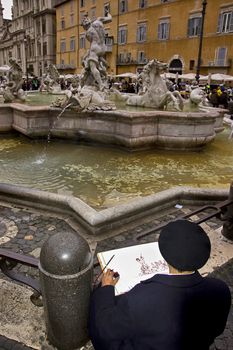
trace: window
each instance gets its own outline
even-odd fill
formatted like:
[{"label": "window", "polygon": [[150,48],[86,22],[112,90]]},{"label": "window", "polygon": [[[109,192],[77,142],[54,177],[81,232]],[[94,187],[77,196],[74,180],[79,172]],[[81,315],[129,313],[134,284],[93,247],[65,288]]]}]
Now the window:
[{"label": "window", "polygon": [[65,18],[61,19],[61,29],[65,29],[65,19],[63,19]]},{"label": "window", "polygon": [[85,5],[85,0],[80,0],[80,7],[84,7]]},{"label": "window", "polygon": [[90,15],[91,13],[91,18],[94,18],[92,19],[96,18],[96,7],[92,7],[94,8],[91,8],[91,12]]},{"label": "window", "polygon": [[105,3],[104,6],[104,16],[107,16],[108,13],[110,13],[110,3]]},{"label": "window", "polygon": [[125,26],[121,26],[123,27],[119,27],[118,36],[118,44],[126,44],[127,40],[127,27]]},{"label": "window", "polygon": [[46,56],[47,54],[47,42],[44,42],[43,45],[43,56]]},{"label": "window", "polygon": [[73,13],[74,11],[74,0],[72,0],[70,3],[70,12]]},{"label": "window", "polygon": [[146,63],[146,61],[145,52],[143,51],[139,51],[137,56],[138,58],[138,63]]},{"label": "window", "polygon": [[128,10],[128,5],[127,0],[118,0],[120,1],[119,6],[119,11],[121,14],[127,12]]},{"label": "window", "polygon": [[70,40],[70,51],[75,51],[75,37],[71,37]]},{"label": "window", "polygon": [[223,47],[219,47],[216,51],[216,57],[215,64],[218,66],[224,66],[226,61],[227,48]]},{"label": "window", "polygon": [[20,45],[17,45],[17,57],[20,61],[21,57],[21,50]]},{"label": "window", "polygon": [[188,37],[198,36],[200,34],[201,28],[201,24],[202,20],[201,16],[196,17],[190,18],[189,17],[188,24]]},{"label": "window", "polygon": [[46,32],[46,19],[44,16],[42,19],[42,34],[45,34]]},{"label": "window", "polygon": [[165,20],[161,21],[160,22],[158,26],[158,40],[168,40],[169,38],[169,34],[170,24],[168,20],[164,21]]},{"label": "window", "polygon": [[66,42],[64,38],[62,41],[61,39],[60,46],[60,50],[61,52],[65,52],[66,50]]},{"label": "window", "polygon": [[126,63],[128,63],[132,62],[132,58],[131,53],[127,53],[126,56]]},{"label": "window", "polygon": [[84,49],[86,45],[85,34],[81,34],[80,37],[80,49]]},{"label": "window", "polygon": [[231,10],[232,11],[227,11],[223,12],[219,15],[218,24],[217,32],[220,33],[222,33],[233,32],[233,11]]},{"label": "window", "polygon": [[79,15],[80,19],[80,22],[81,24],[84,17],[86,14],[87,13],[83,11],[81,12],[80,13],[80,17]]},{"label": "window", "polygon": [[40,20],[36,20],[36,29],[37,35],[40,35],[41,34],[40,27]]},{"label": "window", "polygon": [[39,41],[37,45],[38,55],[41,56],[41,44]]},{"label": "window", "polygon": [[190,60],[189,65],[189,70],[194,70],[195,64],[195,60]]},{"label": "window", "polygon": [[124,53],[120,53],[118,56],[118,62],[121,63],[125,63],[125,54]]},{"label": "window", "polygon": [[145,8],[147,5],[147,0],[139,0],[139,8]]},{"label": "window", "polygon": [[74,13],[70,14],[70,25],[73,26],[74,24],[74,14],[72,14]]},{"label": "window", "polygon": [[137,30],[137,42],[145,42],[146,40],[146,32],[147,30],[146,23],[142,23],[138,25]]}]

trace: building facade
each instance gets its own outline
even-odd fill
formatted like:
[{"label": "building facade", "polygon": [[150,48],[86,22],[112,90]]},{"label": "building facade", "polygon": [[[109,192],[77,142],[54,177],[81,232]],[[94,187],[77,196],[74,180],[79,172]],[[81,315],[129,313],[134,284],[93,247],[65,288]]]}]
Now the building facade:
[{"label": "building facade", "polygon": [[55,5],[56,11],[56,22],[57,44],[56,59],[57,67],[62,74],[62,72],[69,73],[76,73],[78,66],[79,44],[78,42],[79,38],[79,20],[78,1],[74,0],[58,0]]},{"label": "building facade", "polygon": [[[182,73],[195,72],[197,64],[202,18],[203,0],[68,0],[64,1],[58,0],[56,4],[57,28],[57,65],[63,65],[64,69],[68,65],[72,65],[72,71],[78,73],[81,69],[81,60],[88,47],[88,43],[85,38],[85,32],[81,25],[82,17],[87,13],[92,19],[103,15],[109,10],[113,18],[112,23],[106,25],[107,59],[110,65],[109,71],[116,74],[140,71],[145,63],[154,58],[167,62],[169,66],[169,71]],[[219,72],[233,75],[233,1],[219,0],[207,0],[206,12],[204,24],[202,56],[200,73],[205,74]],[[75,49],[71,41],[75,39]],[[74,19],[72,23],[72,13],[74,13]]]},{"label": "building facade", "polygon": [[13,43],[11,31],[11,20],[5,19],[3,17],[3,11],[4,9],[0,0],[0,66],[3,66],[8,64],[9,60],[12,56],[13,47]]},{"label": "building facade", "polygon": [[[41,76],[45,71],[47,66],[51,63],[55,63],[56,53],[56,15],[54,7],[55,0],[13,0],[12,15],[12,19],[5,30],[5,35],[0,40],[0,62],[4,64],[9,64],[9,58],[12,57],[21,65],[25,74],[31,74]],[[1,16],[1,8],[0,10],[0,18]]]}]

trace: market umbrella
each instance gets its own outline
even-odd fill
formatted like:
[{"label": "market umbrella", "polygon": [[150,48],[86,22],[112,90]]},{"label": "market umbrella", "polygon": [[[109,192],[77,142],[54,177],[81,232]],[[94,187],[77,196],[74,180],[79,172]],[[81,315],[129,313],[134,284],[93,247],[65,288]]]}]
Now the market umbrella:
[{"label": "market umbrella", "polygon": [[11,69],[10,68],[8,65],[2,65],[4,66],[0,66],[0,72],[7,72]]},{"label": "market umbrella", "polygon": [[215,74],[211,74],[211,81],[225,81],[228,77],[229,79],[229,76],[225,74],[219,73],[213,73]]},{"label": "market umbrella", "polygon": [[166,72],[159,75],[163,78],[173,79],[176,79],[176,74],[168,72]]},{"label": "market umbrella", "polygon": [[188,80],[192,80],[190,81],[195,80],[196,76],[194,73],[188,73],[186,74],[182,74],[178,77],[181,79]]},{"label": "market umbrella", "polygon": [[137,74],[129,72],[128,73],[124,73],[116,75],[115,76],[115,77],[120,78],[130,78],[134,79],[137,78]]}]

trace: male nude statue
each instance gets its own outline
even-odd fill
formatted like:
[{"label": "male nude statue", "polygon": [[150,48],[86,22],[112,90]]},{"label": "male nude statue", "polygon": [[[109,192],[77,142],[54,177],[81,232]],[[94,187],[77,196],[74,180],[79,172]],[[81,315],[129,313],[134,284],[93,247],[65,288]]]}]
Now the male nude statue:
[{"label": "male nude statue", "polygon": [[84,56],[82,64],[83,64],[85,72],[84,73],[84,80],[86,80],[90,72],[91,72],[97,85],[99,90],[103,90],[104,86],[101,75],[106,77],[107,73],[106,73],[108,65],[104,57],[106,52],[104,23],[108,23],[112,21],[112,17],[109,13],[104,17],[99,17],[95,20],[91,20],[87,15],[83,17],[82,25],[86,32],[86,38],[90,43],[90,47],[86,55]]}]

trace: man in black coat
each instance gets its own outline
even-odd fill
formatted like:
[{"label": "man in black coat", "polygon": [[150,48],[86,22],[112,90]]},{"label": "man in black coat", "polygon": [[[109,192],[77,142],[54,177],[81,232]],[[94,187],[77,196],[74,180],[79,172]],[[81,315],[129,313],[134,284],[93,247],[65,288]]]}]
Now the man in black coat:
[{"label": "man in black coat", "polygon": [[214,339],[224,331],[231,303],[231,295],[228,287],[223,281],[213,278],[203,277],[196,271],[208,261],[210,253],[210,242],[208,236],[201,227],[194,223],[184,220],[178,220],[169,224],[162,230],[159,240],[159,248],[162,255],[169,265],[169,274],[156,274],[151,278],[140,283],[128,292],[119,296],[115,296],[114,287],[118,280],[114,278],[114,272],[110,270],[103,274],[102,285],[94,291],[91,299],[89,331],[95,350],[208,350]]}]

